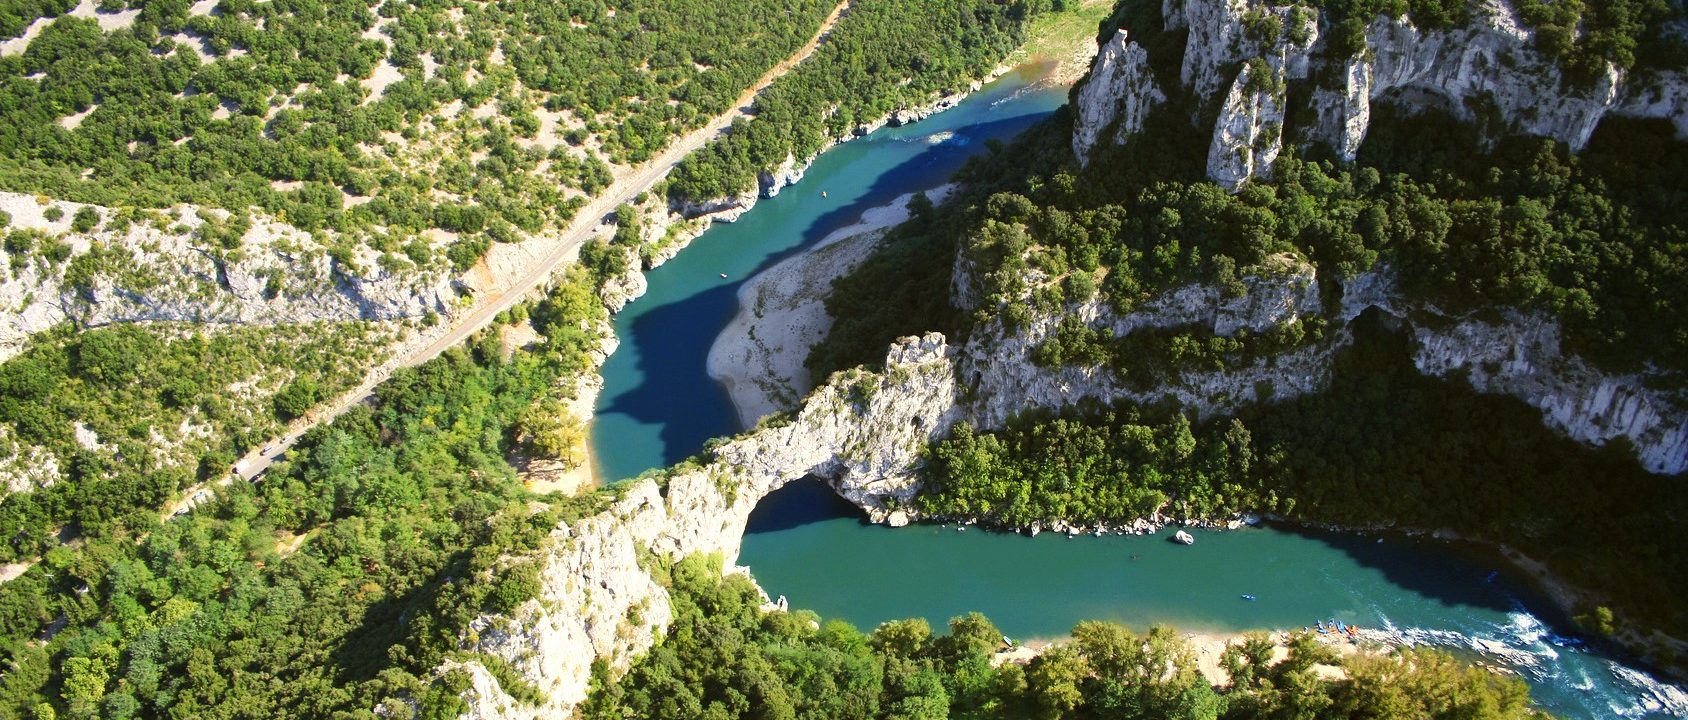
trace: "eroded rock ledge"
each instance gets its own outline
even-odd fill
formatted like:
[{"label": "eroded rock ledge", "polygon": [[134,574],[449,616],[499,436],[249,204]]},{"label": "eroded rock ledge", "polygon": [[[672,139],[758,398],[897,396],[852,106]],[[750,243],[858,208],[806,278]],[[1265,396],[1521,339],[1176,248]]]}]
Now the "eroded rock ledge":
[{"label": "eroded rock ledge", "polygon": [[677,560],[693,553],[719,553],[730,568],[736,560],[749,513],[762,498],[790,481],[813,475],[827,479],[842,495],[870,510],[876,520],[899,520],[892,507],[911,499],[919,484],[912,470],[922,448],[955,420],[956,390],[951,349],[941,334],[904,338],[889,350],[885,373],[839,372],[787,422],[771,424],[718,448],[708,464],[674,468],[665,478],[634,481],[609,511],[555,530],[540,554],[542,592],[508,615],[480,617],[463,641],[464,649],[499,657],[547,697],[542,707],[517,702],[479,661],[452,662],[440,670],[468,673],[471,688],[464,693],[472,718],[522,718],[567,717],[588,695],[591,665],[600,659],[619,672],[654,644],[670,623],[669,594],[647,572],[653,559]]},{"label": "eroded rock ledge", "polygon": [[[1316,9],[1263,0],[1162,0],[1165,29],[1189,31],[1178,81],[1200,108],[1213,108],[1201,117],[1213,127],[1207,166],[1208,177],[1233,192],[1252,178],[1268,177],[1285,141],[1285,117],[1291,113],[1285,90],[1290,81],[1314,82],[1309,101],[1315,117],[1302,139],[1327,145],[1341,158],[1353,160],[1367,133],[1374,103],[1388,102],[1409,112],[1439,108],[1467,121],[1498,120],[1495,130],[1550,137],[1578,150],[1585,146],[1600,120],[1609,115],[1671,120],[1680,136],[1688,137],[1688,78],[1677,72],[1658,72],[1639,82],[1612,65],[1590,84],[1567,82],[1556,61],[1535,49],[1535,35],[1507,0],[1485,0],[1464,27],[1425,31],[1403,18],[1378,17],[1366,27],[1365,50],[1340,58],[1320,31],[1326,24]],[[1078,96],[1073,147],[1081,163],[1102,142],[1125,143],[1141,126],[1141,114],[1166,98],[1149,68],[1147,53],[1122,33],[1103,48]],[[1250,36],[1246,17],[1276,15],[1281,32],[1270,40]]]},{"label": "eroded rock ledge", "polygon": [[[139,216],[121,230],[73,231],[72,217],[86,207],[95,213],[104,229],[118,214],[108,208],[64,201],[41,203],[33,196],[0,192],[0,205],[11,217],[11,229],[41,233],[36,245],[62,245],[63,260],[47,260],[45,246],[15,257],[0,249],[0,265],[9,265],[0,284],[0,361],[19,353],[30,336],[67,321],[89,328],[125,322],[180,321],[214,324],[276,324],[326,321],[395,320],[451,311],[460,292],[460,281],[446,271],[386,269],[373,249],[360,245],[350,257],[335,258],[310,234],[270,218],[258,217],[241,233],[235,249],[225,249],[212,240],[196,237],[207,224],[227,220],[227,212],[182,206],[171,215]],[[58,208],[58,219],[46,218],[48,207]]]}]

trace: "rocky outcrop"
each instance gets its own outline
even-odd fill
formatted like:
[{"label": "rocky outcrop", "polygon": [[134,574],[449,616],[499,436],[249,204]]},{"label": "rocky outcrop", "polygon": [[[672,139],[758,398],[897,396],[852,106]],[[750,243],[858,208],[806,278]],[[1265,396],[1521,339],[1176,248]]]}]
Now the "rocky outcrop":
[{"label": "rocky outcrop", "polygon": [[650,575],[651,562],[671,562],[696,553],[716,553],[730,567],[736,559],[749,512],[766,494],[793,480],[818,474],[878,520],[898,521],[894,507],[911,499],[917,486],[913,470],[923,446],[955,420],[956,390],[950,349],[940,334],[900,340],[889,350],[885,373],[842,372],[814,393],[791,421],[766,427],[719,447],[709,464],[672,469],[664,482],[651,478],[631,484],[608,511],[555,530],[538,557],[517,561],[541,563],[541,593],[509,614],[478,618],[462,642],[465,650],[496,656],[544,694],[546,703],[538,707],[515,700],[478,661],[454,662],[440,670],[466,672],[471,681],[464,695],[473,718],[567,717],[587,695],[592,663],[601,660],[614,670],[623,670],[663,634],[670,618],[668,593]]},{"label": "rocky outcrop", "polygon": [[795,156],[788,153],[786,159],[778,166],[770,170],[764,170],[759,175],[759,188],[763,197],[770,198],[777,196],[784,187],[796,184],[801,180],[807,168],[812,162],[813,158],[800,164]]},{"label": "rocky outcrop", "polygon": [[[40,203],[32,196],[0,192],[0,204],[12,217],[11,228],[38,232],[35,250],[16,258],[0,249],[1,265],[11,266],[0,288],[0,361],[17,353],[31,335],[68,321],[87,328],[125,322],[182,321],[211,324],[268,324],[363,320],[392,320],[450,311],[458,295],[456,281],[446,272],[385,269],[376,251],[361,245],[350,258],[337,259],[307,233],[267,218],[256,219],[233,250],[195,238],[208,217],[225,218],[221,212],[178,207],[175,217],[142,217],[121,230],[71,231],[71,218],[84,207],[93,207],[104,227],[114,216],[110,209],[67,202]],[[50,260],[45,249],[52,244],[69,250],[63,260]],[[63,217],[48,221],[45,208],[57,206]]]},{"label": "rocky outcrop", "polygon": [[[1368,309],[1380,310],[1411,330],[1415,366],[1427,375],[1463,380],[1481,392],[1509,395],[1541,410],[1544,423],[1576,441],[1597,446],[1620,440],[1632,447],[1639,463],[1650,472],[1675,475],[1688,469],[1688,396],[1652,387],[1643,375],[1607,373],[1562,349],[1558,323],[1540,314],[1506,311],[1497,320],[1448,313],[1434,306],[1401,298],[1387,267],[1344,280],[1340,307],[1322,304],[1314,268],[1297,258],[1274,257],[1270,270],[1245,278],[1243,294],[1229,297],[1216,286],[1198,283],[1176,288],[1123,314],[1100,300],[1070,304],[1059,313],[1038,313],[1016,330],[1007,330],[999,318],[978,326],[958,357],[958,377],[972,391],[966,420],[986,429],[1000,427],[1011,417],[1032,408],[1061,409],[1084,401],[1150,403],[1172,400],[1201,418],[1222,416],[1249,402],[1284,399],[1325,389],[1335,353],[1353,340],[1345,327]],[[1331,328],[1323,339],[1223,370],[1171,371],[1164,381],[1147,388],[1125,382],[1109,368],[1072,365],[1050,368],[1032,362],[1033,354],[1069,316],[1119,338],[1145,328],[1200,328],[1228,338],[1244,331],[1253,334],[1316,315],[1326,318]]]},{"label": "rocky outcrop", "polygon": [[0,480],[0,497],[13,493],[29,492],[54,485],[61,475],[58,457],[47,450],[18,440],[10,426],[0,425]]},{"label": "rocky outcrop", "polygon": [[634,300],[644,295],[648,290],[648,281],[644,274],[638,247],[623,247],[622,274],[604,279],[599,288],[599,298],[611,313],[618,313]]},{"label": "rocky outcrop", "polygon": [[[1302,130],[1307,141],[1326,144],[1345,160],[1355,158],[1370,126],[1373,102],[1387,102],[1410,112],[1433,108],[1482,124],[1488,133],[1521,133],[1553,138],[1577,150],[1585,146],[1600,121],[1609,114],[1671,120],[1680,136],[1688,137],[1688,78],[1677,72],[1657,72],[1633,79],[1613,66],[1591,81],[1567,81],[1556,60],[1536,50],[1535,31],[1523,25],[1509,1],[1489,0],[1478,4],[1465,27],[1423,31],[1404,17],[1377,17],[1365,29],[1365,49],[1349,57],[1334,57],[1329,42],[1320,38],[1318,11],[1272,0],[1163,0],[1164,27],[1189,30],[1180,72],[1182,87],[1207,114],[1197,119],[1215,125],[1209,156],[1209,177],[1235,191],[1250,177],[1265,177],[1277,155],[1286,112],[1281,93],[1270,96],[1259,89],[1319,76],[1309,96],[1311,121]],[[1079,93],[1096,92],[1091,105],[1106,108],[1109,100],[1124,101],[1138,94],[1133,88],[1113,86],[1099,68],[1116,60],[1099,55],[1091,80]],[[1094,147],[1096,129],[1081,118],[1073,145]],[[1280,27],[1275,39],[1263,36]]]},{"label": "rocky outcrop", "polygon": [[[1180,76],[1182,84],[1201,100],[1208,100],[1226,86],[1225,75],[1238,63],[1255,57],[1269,62],[1280,78],[1299,79],[1307,77],[1310,71],[1312,52],[1320,37],[1317,11],[1294,4],[1270,3],[1263,0],[1163,0],[1163,24],[1168,29],[1187,28],[1188,34]],[[1258,25],[1277,28],[1277,32],[1264,34],[1250,28],[1251,21]]]},{"label": "rocky outcrop", "polygon": [[732,222],[754,206],[758,198],[758,190],[753,188],[736,194],[719,198],[680,202],[672,209],[684,219],[706,218],[712,221],[725,222]]},{"label": "rocky outcrop", "polygon": [[1461,376],[1480,391],[1511,395],[1541,410],[1546,423],[1573,439],[1592,445],[1603,445],[1620,438],[1631,444],[1641,465],[1650,472],[1672,474],[1688,471],[1688,415],[1681,397],[1650,387],[1641,376],[1605,373],[1561,349],[1559,324],[1540,315],[1507,311],[1501,323],[1471,318],[1421,325],[1415,329],[1415,366],[1422,372],[1440,377]]},{"label": "rocky outcrop", "polygon": [[1142,129],[1143,123],[1153,107],[1165,101],[1166,97],[1156,83],[1148,66],[1146,49],[1129,40],[1126,30],[1119,30],[1109,42],[1101,47],[1092,66],[1088,81],[1082,85],[1074,102],[1074,132],[1072,142],[1074,154],[1081,165],[1088,163],[1091,153],[1102,141],[1102,134],[1114,127],[1111,143],[1119,144]]},{"label": "rocky outcrop", "polygon": [[1207,161],[1207,176],[1228,191],[1235,192],[1251,178],[1269,179],[1272,168],[1282,149],[1282,125],[1284,114],[1284,86],[1267,66],[1260,64],[1248,64],[1240,71],[1221,109],[1210,145]]},{"label": "rocky outcrop", "polygon": [[1678,73],[1661,73],[1638,85],[1613,65],[1587,85],[1567,81],[1556,62],[1535,50],[1535,32],[1523,25],[1512,6],[1502,0],[1488,0],[1466,27],[1442,31],[1422,31],[1403,18],[1378,18],[1367,27],[1367,51],[1352,58],[1329,60],[1340,64],[1342,87],[1315,90],[1312,102],[1320,118],[1311,136],[1331,146],[1343,158],[1353,160],[1366,134],[1372,101],[1389,100],[1409,107],[1436,107],[1469,121],[1498,120],[1502,126],[1490,129],[1550,137],[1578,150],[1585,146],[1600,121],[1608,114],[1673,120],[1680,135],[1688,136],[1688,115],[1684,111],[1688,85]]},{"label": "rocky outcrop", "polygon": [[1122,380],[1109,368],[1072,365],[1048,369],[1032,361],[1034,351],[1053,334],[1064,318],[1073,317],[1120,338],[1142,329],[1201,327],[1227,338],[1245,330],[1255,334],[1323,312],[1313,268],[1303,261],[1285,256],[1277,258],[1274,271],[1244,278],[1245,293],[1228,298],[1218,286],[1197,283],[1174,289],[1125,313],[1116,312],[1108,302],[1095,300],[1070,305],[1058,314],[1039,314],[1018,330],[1008,331],[998,319],[977,328],[958,359],[958,373],[964,385],[974,389],[967,419],[978,427],[999,428],[1011,417],[1032,408],[1060,409],[1088,399],[1107,404],[1122,401],[1149,404],[1170,399],[1202,417],[1221,414],[1252,401],[1286,397],[1317,391],[1328,381],[1329,357],[1346,339],[1345,334],[1280,355],[1220,371],[1194,370],[1170,373],[1166,381],[1149,388],[1139,388]]}]

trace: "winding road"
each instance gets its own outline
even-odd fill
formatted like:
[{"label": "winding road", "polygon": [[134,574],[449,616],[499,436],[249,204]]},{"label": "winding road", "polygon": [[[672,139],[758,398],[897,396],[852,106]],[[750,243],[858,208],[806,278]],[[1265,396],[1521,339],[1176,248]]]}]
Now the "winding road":
[{"label": "winding road", "polygon": [[767,71],[737,97],[731,108],[698,128],[681,135],[662,152],[639,166],[613,170],[611,184],[577,212],[573,220],[558,234],[530,240],[527,244],[540,243],[537,260],[525,266],[526,272],[505,284],[507,289],[475,299],[473,309],[455,314],[434,339],[372,369],[358,386],[330,402],[314,409],[292,423],[281,437],[259,445],[237,462],[228,476],[191,487],[161,515],[165,518],[188,511],[210,496],[211,485],[226,485],[237,477],[249,481],[263,474],[312,427],[328,422],[371,397],[375,388],[400,368],[420,365],[470,337],[547,281],[556,270],[576,255],[579,248],[595,235],[613,209],[646,192],[689,155],[720,135],[738,119],[753,119],[753,101],[764,90],[813,54],[822,44],[854,0],[840,0],[807,43]]},{"label": "winding road", "polygon": [[[679,136],[667,149],[639,166],[613,169],[611,184],[579,210],[572,221],[559,232],[522,243],[536,257],[523,263],[519,276],[497,279],[502,290],[476,297],[472,308],[454,314],[449,323],[426,331],[434,336],[371,369],[357,387],[316,408],[290,424],[281,436],[260,444],[239,460],[226,476],[189,487],[160,514],[163,519],[188,512],[212,495],[214,489],[239,479],[250,481],[262,475],[311,428],[330,421],[371,397],[375,389],[399,368],[418,366],[470,337],[545,283],[557,269],[576,256],[578,249],[600,229],[604,218],[618,206],[649,190],[688,155],[724,132],[736,119],[753,119],[752,102],[766,88],[814,54],[855,0],[841,0],[828,14],[810,40],[791,55],[772,67],[738,96],[730,109],[714,117],[706,124]],[[20,576],[39,560],[0,565],[0,583]]]}]

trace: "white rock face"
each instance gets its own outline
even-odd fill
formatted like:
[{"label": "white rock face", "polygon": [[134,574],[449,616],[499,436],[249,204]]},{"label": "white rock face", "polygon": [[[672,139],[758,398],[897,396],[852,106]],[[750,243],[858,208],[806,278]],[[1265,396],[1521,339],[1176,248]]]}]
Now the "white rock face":
[{"label": "white rock face", "polygon": [[1601,119],[1609,113],[1673,120],[1680,135],[1688,136],[1688,116],[1684,115],[1684,100],[1688,91],[1678,73],[1666,73],[1648,87],[1633,87],[1614,65],[1588,87],[1567,84],[1555,61],[1534,50],[1534,32],[1522,24],[1511,4],[1500,0],[1483,3],[1470,25],[1452,30],[1422,31],[1403,18],[1378,18],[1367,29],[1368,52],[1350,59],[1330,58],[1330,62],[1342,63],[1343,89],[1316,89],[1313,102],[1320,118],[1312,136],[1330,145],[1344,159],[1353,160],[1366,134],[1372,101],[1386,100],[1414,107],[1436,106],[1466,120],[1478,120],[1473,100],[1486,107],[1512,131],[1552,138],[1579,150],[1585,146]]},{"label": "white rock face", "polygon": [[1109,42],[1101,47],[1092,66],[1088,82],[1081,86],[1074,105],[1075,125],[1072,143],[1075,156],[1081,165],[1087,164],[1092,150],[1100,144],[1102,132],[1117,122],[1117,129],[1112,141],[1118,144],[1142,129],[1143,123],[1152,108],[1165,101],[1166,97],[1156,84],[1147,63],[1147,52],[1139,45],[1130,41],[1126,30],[1119,30]]},{"label": "white rock face", "polygon": [[[1189,31],[1181,73],[1181,82],[1199,99],[1205,101],[1226,87],[1225,74],[1228,68],[1239,62],[1252,58],[1264,58],[1284,77],[1299,79],[1307,76],[1310,69],[1310,53],[1319,38],[1317,10],[1288,5],[1270,6],[1263,0],[1183,0],[1181,9],[1171,8],[1178,0],[1166,0],[1163,10],[1168,28],[1187,27]],[[1277,38],[1264,39],[1250,37],[1245,28],[1244,18],[1252,13],[1275,16],[1283,30]]]},{"label": "white rock face", "polygon": [[800,164],[794,155],[788,154],[786,159],[777,167],[771,170],[761,172],[759,176],[759,186],[763,197],[770,198],[777,196],[784,187],[796,184],[801,180],[807,168],[811,164],[813,159]]},{"label": "white rock face", "polygon": [[[1414,363],[1421,372],[1438,377],[1462,376],[1478,391],[1509,395],[1543,411],[1543,422],[1579,442],[1599,446],[1620,438],[1633,446],[1639,463],[1650,472],[1677,475],[1688,468],[1688,398],[1648,387],[1644,376],[1607,373],[1562,350],[1558,323],[1541,315],[1507,312],[1500,323],[1448,314],[1434,307],[1401,299],[1387,268],[1346,280],[1340,308],[1322,307],[1312,266],[1283,258],[1280,272],[1245,278],[1246,294],[1228,299],[1217,288],[1199,283],[1181,287],[1122,315],[1098,300],[1072,305],[1056,316],[1037,315],[1025,326],[1009,334],[998,321],[979,327],[959,354],[957,373],[963,385],[974,389],[966,420],[984,428],[999,428],[1011,417],[1032,408],[1059,409],[1089,399],[1107,403],[1123,400],[1144,404],[1171,399],[1203,418],[1224,415],[1251,401],[1283,399],[1323,390],[1327,385],[1334,353],[1352,341],[1345,325],[1373,307],[1407,324],[1413,334]],[[1333,328],[1324,340],[1242,367],[1219,371],[1186,371],[1148,390],[1126,385],[1110,369],[1076,366],[1045,368],[1031,362],[1032,352],[1055,332],[1063,317],[1074,317],[1121,338],[1142,328],[1205,327],[1222,336],[1261,331],[1309,316],[1328,316]]]},{"label": "white rock face", "polygon": [[1094,300],[1068,307],[1063,315],[1035,317],[1027,326],[1009,334],[997,321],[976,329],[957,362],[963,384],[974,389],[968,420],[981,427],[999,428],[1011,417],[1032,408],[1060,409],[1090,398],[1107,404],[1123,400],[1148,404],[1170,397],[1202,417],[1223,413],[1259,398],[1269,388],[1274,399],[1317,391],[1328,381],[1329,356],[1347,340],[1344,334],[1249,366],[1220,372],[1189,371],[1145,391],[1121,382],[1110,369],[1078,366],[1044,368],[1031,361],[1033,351],[1055,332],[1063,317],[1076,317],[1091,326],[1122,337],[1140,329],[1200,326],[1227,337],[1245,329],[1256,333],[1323,312],[1312,266],[1284,257],[1282,272],[1243,279],[1248,291],[1236,298],[1226,298],[1218,287],[1194,284],[1175,289],[1125,314],[1115,313],[1107,303]]},{"label": "white rock face", "polygon": [[759,196],[756,188],[734,195],[725,197],[679,204],[673,210],[686,219],[693,219],[707,216],[711,221],[732,222],[754,206]]},{"label": "white rock face", "polygon": [[[0,192],[0,206],[12,215],[12,229],[36,229],[58,239],[39,240],[39,244],[63,242],[71,249],[69,259],[53,264],[36,254],[14,270],[8,267],[0,291],[0,361],[18,353],[31,335],[72,319],[84,327],[143,321],[187,321],[216,324],[272,324],[322,321],[391,320],[450,311],[458,294],[455,280],[443,272],[391,272],[380,267],[375,251],[361,247],[351,268],[333,259],[309,234],[267,219],[257,219],[243,237],[239,252],[220,252],[194,240],[191,233],[205,222],[194,208],[181,208],[180,217],[161,229],[143,219],[118,234],[101,228],[90,233],[71,233],[71,219],[82,207],[93,207],[105,224],[112,216],[110,209],[67,202],[40,205],[33,196]],[[80,288],[66,282],[66,272],[82,262],[94,269]],[[43,211],[52,205],[64,212],[61,220],[48,221]],[[0,249],[0,266],[10,265],[12,258]]]},{"label": "white rock face", "polygon": [[[1554,138],[1577,150],[1584,147],[1602,118],[1609,114],[1671,120],[1680,137],[1688,138],[1688,77],[1669,71],[1634,82],[1613,66],[1588,86],[1567,83],[1556,62],[1535,50],[1534,31],[1524,26],[1512,5],[1504,0],[1485,0],[1466,27],[1425,32],[1402,18],[1376,18],[1366,29],[1367,50],[1351,58],[1332,57],[1319,36],[1316,10],[1266,6],[1265,0],[1163,0],[1163,18],[1167,29],[1187,28],[1189,32],[1180,73],[1182,84],[1199,102],[1217,101],[1219,108],[1209,155],[1209,176],[1233,191],[1250,177],[1264,177],[1277,156],[1285,110],[1281,93],[1275,102],[1245,90],[1249,82],[1260,83],[1247,68],[1228,77],[1235,66],[1257,57],[1265,61],[1278,81],[1305,79],[1322,62],[1341,83],[1336,87],[1316,87],[1310,95],[1314,118],[1306,137],[1325,144],[1347,161],[1355,158],[1370,126],[1373,102],[1388,102],[1409,111],[1438,108],[1466,120],[1499,120],[1491,132],[1516,132]],[[1095,71],[1079,94],[1095,93],[1090,106],[1102,109],[1133,97],[1134,89],[1106,83],[1107,76]],[[1265,13],[1276,15],[1286,30],[1271,44],[1247,35],[1245,17]],[[1081,114],[1074,140],[1075,152],[1103,141],[1095,136],[1100,128]]]},{"label": "white rock face", "polygon": [[816,392],[788,425],[766,427],[721,447],[708,465],[675,471],[664,489],[652,479],[635,483],[609,511],[554,531],[540,555],[542,593],[509,615],[480,617],[463,640],[464,649],[496,655],[546,694],[545,706],[528,706],[512,698],[478,662],[451,663],[440,669],[466,671],[472,680],[465,694],[472,718],[545,718],[570,716],[587,695],[591,664],[600,658],[621,672],[665,632],[671,616],[668,595],[640,564],[650,558],[676,560],[695,553],[719,553],[729,568],[736,559],[749,512],[763,496],[791,481],[813,474],[828,478],[841,493],[882,521],[891,518],[887,503],[909,501],[917,487],[913,469],[922,448],[955,420],[956,389],[950,349],[940,334],[901,340],[889,350],[885,374],[841,373]]},{"label": "white rock face", "polygon": [[634,300],[648,292],[648,282],[642,270],[638,249],[626,246],[623,250],[623,266],[627,269],[621,276],[605,278],[599,289],[599,297],[612,314],[619,312]]},{"label": "white rock face", "polygon": [[1512,395],[1541,410],[1546,423],[1577,441],[1600,446],[1621,437],[1634,446],[1639,463],[1651,473],[1675,474],[1688,470],[1688,414],[1666,393],[1648,387],[1640,376],[1607,374],[1561,351],[1559,324],[1542,316],[1508,312],[1501,324],[1466,318],[1447,328],[1416,327],[1414,364],[1424,373],[1439,376],[1462,372],[1475,389]]},{"label": "white rock face", "polygon": [[1282,149],[1282,123],[1284,115],[1283,86],[1272,79],[1257,79],[1255,65],[1244,65],[1227,96],[1216,123],[1207,158],[1207,176],[1229,192],[1236,192],[1249,180],[1256,177],[1267,179]]}]

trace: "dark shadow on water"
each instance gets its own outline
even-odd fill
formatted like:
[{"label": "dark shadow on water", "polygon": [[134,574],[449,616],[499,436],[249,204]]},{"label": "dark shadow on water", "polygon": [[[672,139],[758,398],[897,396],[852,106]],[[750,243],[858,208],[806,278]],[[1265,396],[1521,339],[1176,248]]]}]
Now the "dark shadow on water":
[{"label": "dark shadow on water", "polygon": [[1457,542],[1409,536],[1398,532],[1375,532],[1355,533],[1315,529],[1283,524],[1272,524],[1273,529],[1314,540],[1344,553],[1358,564],[1381,571],[1391,583],[1414,591],[1448,606],[1468,606],[1499,612],[1526,610],[1556,634],[1569,634],[1575,631],[1569,619],[1541,594],[1490,546],[1469,542]]},{"label": "dark shadow on water", "polygon": [[858,508],[838,495],[824,482],[811,476],[791,483],[765,497],[751,513],[746,526],[745,535],[785,531],[810,524],[845,518],[855,518],[864,523],[866,519]]},{"label": "dark shadow on water", "polygon": [[[633,476],[645,469],[671,465],[698,452],[708,439],[734,434],[741,429],[727,392],[707,372],[707,351],[736,312],[741,281],[712,287],[646,311],[623,330],[622,341],[641,348],[637,366],[644,379],[640,385],[613,395],[600,412],[624,414],[643,424],[660,424],[661,457],[647,459],[634,471],[609,471],[611,482]],[[973,155],[985,152],[987,139],[1006,139],[1023,131],[1050,113],[1036,112],[1000,120],[979,123],[955,129],[953,139],[935,145],[882,174],[860,199],[822,214],[801,230],[802,242],[794,248],[771,255],[747,278],[805,250],[835,230],[857,222],[865,211],[887,204],[901,195],[943,184]],[[868,138],[857,142],[910,142],[912,138]],[[652,276],[652,283],[675,281],[661,276],[661,267]],[[781,196],[761,202],[790,202],[798,200]]]},{"label": "dark shadow on water", "polygon": [[[987,141],[994,139],[1006,141],[1052,115],[1053,111],[1035,112],[1004,119],[977,123],[952,130],[955,137],[938,144],[883,173],[861,198],[819,216],[802,231],[803,242],[794,248],[773,254],[755,269],[751,276],[766,270],[788,258],[804,252],[816,242],[837,230],[856,223],[866,211],[886,205],[904,194],[930,189],[950,181],[969,159],[987,151]],[[875,138],[858,141],[872,143],[923,142],[922,136],[911,138]]]}]

